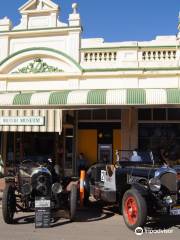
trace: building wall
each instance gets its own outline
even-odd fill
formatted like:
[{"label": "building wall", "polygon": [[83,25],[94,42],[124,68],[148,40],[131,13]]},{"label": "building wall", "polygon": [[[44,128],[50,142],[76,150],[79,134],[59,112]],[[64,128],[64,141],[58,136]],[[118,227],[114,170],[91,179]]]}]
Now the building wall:
[{"label": "building wall", "polygon": [[[83,39],[81,35],[81,19],[79,14],[77,8],[73,8],[73,13],[69,13],[69,18],[67,24],[60,21],[58,6],[51,1],[44,3],[44,6],[36,5],[33,1],[29,1],[19,9],[22,16],[21,23],[13,28],[11,22],[8,18],[0,19],[0,91],[14,91],[47,90],[80,89],[100,89],[125,88],[180,88],[180,74],[179,70],[180,62],[180,56],[179,39],[175,36],[157,36],[154,40],[137,42],[136,41],[108,43],[102,38]],[[41,58],[49,65],[57,66],[64,71],[57,73],[35,74],[26,74],[23,78],[19,75],[13,73],[23,67],[25,67],[37,57]],[[51,49],[51,51],[45,51],[45,48]],[[59,50],[62,54],[54,53]],[[32,51],[23,52],[28,49]]]},{"label": "building wall", "polygon": [[97,130],[93,129],[86,129],[84,130],[78,130],[77,140],[78,142],[78,153],[84,153],[85,157],[87,160],[89,165],[91,165],[97,161]]}]

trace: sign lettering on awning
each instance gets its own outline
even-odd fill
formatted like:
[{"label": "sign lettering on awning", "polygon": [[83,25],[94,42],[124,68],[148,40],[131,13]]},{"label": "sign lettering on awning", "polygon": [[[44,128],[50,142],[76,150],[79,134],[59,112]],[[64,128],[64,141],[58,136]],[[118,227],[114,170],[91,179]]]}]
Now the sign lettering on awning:
[{"label": "sign lettering on awning", "polygon": [[41,116],[31,116],[27,117],[0,117],[0,125],[3,126],[44,126],[45,124],[45,117]]}]

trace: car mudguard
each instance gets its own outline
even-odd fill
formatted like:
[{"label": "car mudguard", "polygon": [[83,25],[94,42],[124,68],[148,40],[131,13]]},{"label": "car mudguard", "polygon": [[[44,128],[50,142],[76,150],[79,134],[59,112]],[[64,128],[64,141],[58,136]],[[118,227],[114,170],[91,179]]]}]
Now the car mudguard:
[{"label": "car mudguard", "polygon": [[131,185],[132,189],[138,190],[137,191],[143,196],[147,196],[149,191],[149,189],[145,186],[139,183],[134,183]]}]

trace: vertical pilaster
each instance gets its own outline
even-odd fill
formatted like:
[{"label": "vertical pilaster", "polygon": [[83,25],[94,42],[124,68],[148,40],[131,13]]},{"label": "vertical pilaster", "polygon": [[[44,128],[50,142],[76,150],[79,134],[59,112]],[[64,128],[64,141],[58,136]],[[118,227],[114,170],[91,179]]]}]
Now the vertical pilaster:
[{"label": "vertical pilaster", "polygon": [[138,148],[138,113],[137,109],[133,108],[129,108],[131,109],[123,109],[122,112],[122,122],[121,126],[122,138],[122,150],[133,150],[134,148]]},{"label": "vertical pilaster", "polygon": [[138,109],[134,108],[132,108],[130,109],[131,113],[130,112],[131,116],[131,120],[130,133],[130,145],[131,149],[135,149],[138,148]]}]

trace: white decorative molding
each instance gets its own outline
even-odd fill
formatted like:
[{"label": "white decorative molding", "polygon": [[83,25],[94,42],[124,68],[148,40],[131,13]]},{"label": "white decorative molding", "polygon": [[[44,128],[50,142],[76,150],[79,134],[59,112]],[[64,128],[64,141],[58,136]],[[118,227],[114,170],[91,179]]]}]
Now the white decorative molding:
[{"label": "white decorative molding", "polygon": [[67,24],[63,23],[59,20],[59,6],[51,1],[49,0],[31,0],[26,3],[20,8],[19,9],[21,15],[22,15],[20,24],[19,25],[14,27],[13,30],[28,29],[50,28],[65,26],[67,26]]},{"label": "white decorative molding", "polygon": [[57,11],[59,10],[59,6],[53,2],[49,0],[29,0],[29,1],[24,4],[24,5],[19,8],[20,13],[31,13],[35,11],[39,12],[42,11]]}]

